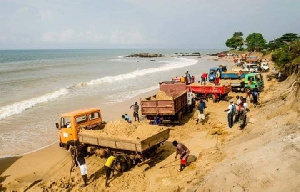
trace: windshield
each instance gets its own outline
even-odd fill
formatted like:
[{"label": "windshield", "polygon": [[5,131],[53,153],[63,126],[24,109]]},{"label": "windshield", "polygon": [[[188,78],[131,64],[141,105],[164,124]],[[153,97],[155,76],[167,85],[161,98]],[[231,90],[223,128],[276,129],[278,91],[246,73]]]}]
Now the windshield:
[{"label": "windshield", "polygon": [[214,74],[215,71],[214,70],[210,70],[210,73],[211,75]]},{"label": "windshield", "polygon": [[61,118],[61,127],[64,128],[70,128],[71,126],[71,121],[70,117],[63,117],[65,118]]},{"label": "windshield", "polygon": [[76,118],[76,123],[79,124],[85,123],[87,120],[87,116],[85,115],[77,117]]}]

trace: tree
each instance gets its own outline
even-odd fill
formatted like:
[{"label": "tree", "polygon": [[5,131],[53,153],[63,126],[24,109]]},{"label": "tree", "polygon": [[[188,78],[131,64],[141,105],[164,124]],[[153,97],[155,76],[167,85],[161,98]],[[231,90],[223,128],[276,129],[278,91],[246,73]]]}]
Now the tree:
[{"label": "tree", "polygon": [[258,33],[251,33],[253,34],[249,34],[246,39],[246,44],[248,48],[249,51],[259,51],[263,50],[266,46],[266,41],[263,37],[262,34]]},{"label": "tree", "polygon": [[243,33],[241,32],[235,32],[231,38],[229,39],[227,39],[227,41],[225,43],[226,46],[232,49],[236,49],[235,50],[238,48],[241,49],[244,44]]},{"label": "tree", "polygon": [[300,67],[300,41],[298,40],[297,40],[290,43],[286,44],[282,47],[281,48],[276,50],[272,55],[272,59],[279,68],[284,71],[288,74],[292,74],[293,72],[297,72],[298,68],[299,65]]},{"label": "tree", "polygon": [[287,33],[283,35],[279,38],[273,40],[269,42],[267,46],[269,50],[274,50],[279,48],[286,44],[294,41],[300,38],[299,37],[297,34],[291,33]]}]

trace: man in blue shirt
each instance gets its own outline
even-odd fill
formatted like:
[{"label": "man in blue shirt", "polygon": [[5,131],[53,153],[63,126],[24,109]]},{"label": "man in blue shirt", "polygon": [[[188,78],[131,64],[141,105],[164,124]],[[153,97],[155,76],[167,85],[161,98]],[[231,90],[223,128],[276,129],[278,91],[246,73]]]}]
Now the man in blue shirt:
[{"label": "man in blue shirt", "polygon": [[206,103],[201,99],[199,104],[198,107],[198,117],[196,121],[196,123],[197,125],[199,121],[201,118],[202,126],[204,123],[205,117],[205,113]]}]

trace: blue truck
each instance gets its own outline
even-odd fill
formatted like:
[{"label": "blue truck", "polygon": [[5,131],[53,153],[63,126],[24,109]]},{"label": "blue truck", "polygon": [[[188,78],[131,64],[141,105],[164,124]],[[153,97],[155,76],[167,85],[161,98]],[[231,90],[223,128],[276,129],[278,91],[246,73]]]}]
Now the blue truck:
[{"label": "blue truck", "polygon": [[[238,72],[227,72],[223,71],[221,67],[212,67],[214,68],[210,68],[209,73],[209,74],[208,78],[210,82],[214,82],[215,80],[217,71],[221,72],[220,73],[220,79],[239,79],[239,77]],[[241,78],[242,79],[244,78],[246,73],[242,71],[240,79]]]}]

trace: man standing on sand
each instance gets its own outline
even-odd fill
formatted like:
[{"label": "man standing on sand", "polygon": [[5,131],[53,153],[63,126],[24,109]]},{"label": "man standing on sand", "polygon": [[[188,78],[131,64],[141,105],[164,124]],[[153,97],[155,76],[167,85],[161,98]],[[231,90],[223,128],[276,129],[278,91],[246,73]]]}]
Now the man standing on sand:
[{"label": "man standing on sand", "polygon": [[230,100],[230,103],[228,107],[225,111],[226,112],[227,112],[228,127],[231,128],[232,128],[233,124],[233,114],[234,116],[233,111],[233,104],[234,106],[233,100]]},{"label": "man standing on sand", "polygon": [[253,102],[254,107],[256,107],[257,103],[258,103],[259,93],[257,86],[255,84],[255,88],[252,90],[252,94]]},{"label": "man standing on sand", "polygon": [[176,148],[176,153],[175,160],[177,159],[177,155],[180,155],[181,162],[180,165],[180,169],[177,171],[181,172],[187,165],[187,160],[190,152],[189,150],[184,144],[180,143],[178,143],[175,139],[172,143]]},{"label": "man standing on sand", "polygon": [[136,118],[137,119],[139,123],[139,113],[138,115],[139,108],[139,106],[136,101],[135,104],[130,106],[131,109],[133,106],[134,113],[133,111],[133,115],[135,119],[136,122]]},{"label": "man standing on sand", "polygon": [[73,150],[74,154],[71,155],[74,157],[71,167],[70,172],[72,172],[74,167],[75,166],[79,166],[83,181],[84,181],[84,184],[80,186],[83,187],[87,186],[87,167],[84,156],[79,147],[77,146],[76,145],[75,150]]},{"label": "man standing on sand", "polygon": [[201,119],[202,125],[204,124],[205,116],[205,112],[204,112],[206,107],[206,103],[201,99],[199,104],[198,107],[198,117],[196,121],[196,123],[197,125],[200,119]]}]

